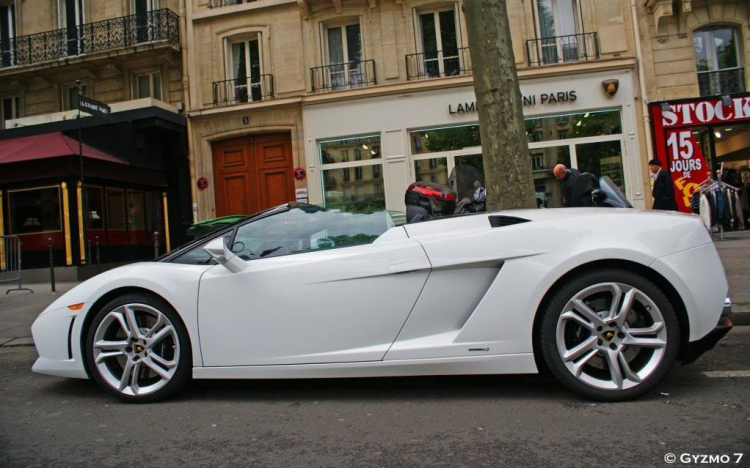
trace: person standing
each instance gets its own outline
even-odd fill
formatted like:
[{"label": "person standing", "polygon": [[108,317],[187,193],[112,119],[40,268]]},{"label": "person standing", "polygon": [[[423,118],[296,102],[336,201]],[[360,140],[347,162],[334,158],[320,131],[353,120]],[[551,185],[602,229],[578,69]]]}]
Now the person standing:
[{"label": "person standing", "polygon": [[652,209],[659,210],[679,211],[675,200],[672,182],[670,176],[666,171],[662,170],[662,165],[660,160],[655,158],[649,161],[649,171],[653,174],[654,180],[652,194],[654,202]]},{"label": "person standing", "polygon": [[559,164],[554,167],[553,172],[554,177],[562,183],[563,206],[568,207],[577,206],[572,199],[574,184],[576,179],[581,173],[577,170],[573,168],[568,169],[564,164]]}]

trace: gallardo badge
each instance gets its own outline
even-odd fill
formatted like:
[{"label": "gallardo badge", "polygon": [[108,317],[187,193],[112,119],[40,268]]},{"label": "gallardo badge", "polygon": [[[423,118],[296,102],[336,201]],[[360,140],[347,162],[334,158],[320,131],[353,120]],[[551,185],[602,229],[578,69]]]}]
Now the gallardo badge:
[{"label": "gallardo badge", "polygon": [[602,85],[604,91],[610,98],[614,96],[617,92],[619,88],[619,80],[615,79],[609,80],[603,80]]}]

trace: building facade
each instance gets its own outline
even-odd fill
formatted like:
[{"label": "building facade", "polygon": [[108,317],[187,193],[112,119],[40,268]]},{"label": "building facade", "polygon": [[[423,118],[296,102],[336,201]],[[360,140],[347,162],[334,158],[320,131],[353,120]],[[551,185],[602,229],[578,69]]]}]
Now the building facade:
[{"label": "building facade", "polygon": [[750,32],[750,3],[720,0],[650,0],[639,6],[639,26],[641,31],[646,97],[649,103],[653,153],[672,174],[678,206],[684,211],[690,211],[690,198],[709,177],[723,181],[738,189],[746,217],[749,210],[750,186]]},{"label": "building facade", "polygon": [[[483,169],[466,22],[462,10],[463,1],[405,0],[187,0],[185,54],[189,80],[185,90],[190,138],[195,220],[261,209],[283,201],[298,199],[333,207],[404,209],[404,192],[411,181],[422,180],[445,183],[454,167],[464,165]],[[593,0],[508,1],[514,50],[523,96],[530,155],[539,204],[551,207],[560,205],[559,185],[551,175],[557,162],[613,178],[638,207],[650,204],[649,181],[646,172],[645,107],[641,102],[632,8],[629,1]]]},{"label": "building facade", "polygon": [[[19,236],[23,243],[24,267],[47,265],[47,243],[52,242],[57,265],[85,265],[93,262],[121,262],[154,257],[154,233],[160,232],[161,252],[165,246],[181,242],[190,219],[190,196],[185,118],[181,114],[183,92],[181,0],[1,0],[0,5],[0,149],[0,234]],[[110,118],[98,118],[78,110],[79,94],[111,106]]]}]

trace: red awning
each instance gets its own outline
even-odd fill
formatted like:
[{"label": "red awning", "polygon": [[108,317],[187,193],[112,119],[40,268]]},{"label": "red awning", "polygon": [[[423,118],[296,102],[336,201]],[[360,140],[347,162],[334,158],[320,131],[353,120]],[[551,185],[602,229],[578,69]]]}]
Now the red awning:
[{"label": "red awning", "polygon": [[[79,152],[79,142],[59,132],[4,140],[0,140],[0,164],[12,163],[67,156],[77,156]],[[122,164],[127,163],[113,156],[98,150],[83,143],[82,150],[84,157]]]}]

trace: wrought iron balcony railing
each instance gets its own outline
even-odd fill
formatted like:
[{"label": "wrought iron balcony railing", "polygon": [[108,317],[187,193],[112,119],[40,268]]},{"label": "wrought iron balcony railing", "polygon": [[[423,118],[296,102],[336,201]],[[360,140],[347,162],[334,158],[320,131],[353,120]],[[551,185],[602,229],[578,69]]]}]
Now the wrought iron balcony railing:
[{"label": "wrought iron balcony railing", "polygon": [[600,58],[598,39],[596,32],[577,34],[526,40],[526,48],[529,66],[537,66],[573,62],[596,60]]},{"label": "wrought iron balcony railing", "polygon": [[179,45],[179,16],[167,8],[142,14],[138,14],[85,24],[72,28],[66,28],[30,35],[22,36],[0,41],[0,68],[29,65],[37,63],[65,58],[141,44],[163,41]]},{"label": "wrought iron balcony railing", "polygon": [[218,8],[226,6],[237,5],[245,3],[252,3],[258,0],[210,0],[208,6],[210,8]]},{"label": "wrought iron balcony railing", "polygon": [[213,102],[214,106],[238,104],[269,99],[274,97],[274,79],[272,74],[263,74],[256,78],[250,79],[232,79],[213,83]]},{"label": "wrought iron balcony railing", "polygon": [[407,79],[424,79],[437,78],[449,76],[457,76],[471,74],[472,68],[470,55],[468,46],[449,50],[426,52],[406,55],[406,59]]},{"label": "wrought iron balcony railing", "polygon": [[338,90],[358,88],[376,84],[376,69],[374,60],[364,60],[314,67],[310,69],[311,75],[311,88],[312,92],[331,90]]},{"label": "wrought iron balcony railing", "polygon": [[727,94],[740,93],[745,91],[744,68],[725,69],[724,70],[698,73],[699,90],[701,96],[725,95]]}]

